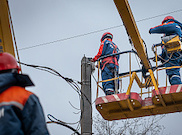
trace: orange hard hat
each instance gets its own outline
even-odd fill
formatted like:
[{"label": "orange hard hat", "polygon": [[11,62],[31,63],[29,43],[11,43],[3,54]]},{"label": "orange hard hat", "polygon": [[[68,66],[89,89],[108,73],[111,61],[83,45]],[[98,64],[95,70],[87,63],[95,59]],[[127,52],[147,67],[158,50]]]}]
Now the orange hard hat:
[{"label": "orange hard hat", "polygon": [[0,53],[0,72],[2,70],[17,69],[19,71],[20,71],[20,67],[18,65],[16,60],[13,55],[9,54],[10,53],[2,52],[4,53]]},{"label": "orange hard hat", "polygon": [[166,22],[168,20],[173,19],[174,21],[174,17],[170,16],[167,16],[167,18],[166,16],[162,22],[162,24]]},{"label": "orange hard hat", "polygon": [[106,38],[108,38],[112,39],[113,37],[113,35],[109,32],[107,32],[102,35],[101,42]]}]

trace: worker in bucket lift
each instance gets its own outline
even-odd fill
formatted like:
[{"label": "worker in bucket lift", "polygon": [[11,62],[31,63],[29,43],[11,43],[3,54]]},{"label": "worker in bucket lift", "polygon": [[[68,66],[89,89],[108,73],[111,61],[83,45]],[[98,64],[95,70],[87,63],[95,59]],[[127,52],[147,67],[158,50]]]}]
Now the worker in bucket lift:
[{"label": "worker in bucket lift", "polygon": [[28,75],[20,74],[19,73],[20,69],[15,59],[11,54],[3,52],[5,53],[0,53],[0,135],[49,135],[46,124],[45,119],[41,105],[37,96],[33,94],[33,93],[26,90],[25,89],[26,86],[32,86],[34,85],[30,79]]},{"label": "worker in bucket lift", "polygon": [[[177,35],[179,35],[180,39],[182,36],[182,24],[176,20],[171,16],[168,16],[164,18],[161,25],[156,26],[152,28],[150,28],[149,32],[150,34],[155,33],[164,34],[164,36]],[[166,50],[164,45],[162,45],[162,52],[159,56],[158,60],[161,60],[165,67],[177,66],[181,66],[182,63],[181,52],[174,52],[173,54],[171,53],[167,53],[167,50]],[[180,84],[182,84],[180,74],[180,68],[175,68],[171,69],[166,69],[166,74],[168,75],[169,81],[171,85]],[[160,59],[161,58],[163,59]]]},{"label": "worker in bucket lift", "polygon": [[[114,78],[119,75],[118,74],[119,64],[118,66],[119,55],[114,55],[116,56],[105,57],[107,58],[102,59],[101,66],[101,70],[102,80],[106,80],[109,79]],[[113,36],[111,33],[107,32],[105,33],[104,33],[101,39],[101,43],[100,46],[99,51],[96,56],[92,59],[90,60],[93,62],[98,61],[96,60],[102,56],[108,55],[120,52],[117,46],[117,45],[112,42]],[[105,82],[102,83],[103,89],[106,95],[110,95],[115,93],[118,89],[119,85],[119,81],[117,80],[113,81],[109,81]],[[115,87],[116,85],[116,89]]]}]

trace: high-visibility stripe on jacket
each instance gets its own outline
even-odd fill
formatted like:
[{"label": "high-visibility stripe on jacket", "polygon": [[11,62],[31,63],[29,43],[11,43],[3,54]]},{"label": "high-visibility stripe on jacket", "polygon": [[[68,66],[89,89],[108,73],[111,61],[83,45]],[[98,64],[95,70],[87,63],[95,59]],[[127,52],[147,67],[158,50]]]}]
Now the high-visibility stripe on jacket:
[{"label": "high-visibility stripe on jacket", "polygon": [[[5,74],[0,74],[0,135],[49,135],[47,128],[43,111],[42,107],[37,96],[31,92],[24,89],[26,88],[19,86],[20,85],[26,85],[24,86],[31,84],[31,80],[29,80],[28,76],[25,75],[25,76],[17,74],[7,73],[3,73]],[[7,87],[4,86],[8,86],[7,89],[3,89]]]},{"label": "high-visibility stripe on jacket", "polygon": [[[107,57],[102,60],[102,70],[105,68],[106,64],[110,63],[109,64],[111,63],[116,65],[119,66],[116,56],[110,56],[112,57]],[[111,42],[112,45],[114,49],[113,50],[112,54],[117,53],[117,46],[113,43]]]},{"label": "high-visibility stripe on jacket", "polygon": [[17,86],[14,86],[7,89],[7,90],[0,94],[0,106],[7,105],[12,105],[17,107],[21,110],[23,110],[25,104],[31,94],[33,94],[33,93],[28,91],[21,87]]}]

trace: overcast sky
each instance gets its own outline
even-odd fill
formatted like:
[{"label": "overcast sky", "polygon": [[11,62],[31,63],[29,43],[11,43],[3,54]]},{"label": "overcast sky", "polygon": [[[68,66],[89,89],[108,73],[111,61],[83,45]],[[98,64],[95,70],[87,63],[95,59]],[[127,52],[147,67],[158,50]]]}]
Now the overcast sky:
[{"label": "overcast sky", "polygon": [[[84,55],[87,57],[94,57],[98,51],[100,43],[100,39],[103,33],[109,31],[114,35],[113,41],[117,44],[121,51],[131,50],[131,45],[129,44],[126,32],[118,12],[113,1],[111,0],[30,0],[9,0],[9,4],[14,27],[15,34],[21,62],[38,65],[47,66],[56,70],[65,77],[69,77],[79,81],[81,80],[81,60]],[[80,104],[78,94],[62,79],[46,72],[37,70],[26,66],[22,66],[23,73],[29,74],[35,85],[35,87],[27,88],[38,96],[42,104],[45,114],[45,115],[50,114],[63,121],[71,123],[79,121],[80,114],[74,114],[79,111],[75,109],[69,103],[78,108]],[[147,46],[149,57],[152,57],[151,46],[155,43],[159,43],[161,35],[150,35],[148,32],[150,28],[160,24],[165,16],[171,15],[180,22],[182,22],[181,0],[149,0],[129,0],[130,5],[140,33]],[[168,114],[161,122],[166,128],[164,134],[179,135],[182,131],[181,127],[182,113],[176,113],[174,114]],[[48,126],[49,130],[52,135],[69,135],[73,133],[71,130],[59,125],[52,124]],[[127,56],[122,56],[120,60],[120,72],[128,71]],[[96,84],[92,78],[92,101],[94,101],[96,97]],[[132,69],[139,69],[135,59],[133,59]],[[93,116],[97,112],[95,109],[95,105],[93,103]],[[160,82],[160,86],[164,86],[165,82]],[[95,71],[94,76],[97,77],[97,72]],[[138,87],[134,91],[139,91]],[[104,93],[100,92],[100,97]],[[71,125],[75,128],[76,128],[76,125]],[[124,92],[127,88],[123,88]]]}]

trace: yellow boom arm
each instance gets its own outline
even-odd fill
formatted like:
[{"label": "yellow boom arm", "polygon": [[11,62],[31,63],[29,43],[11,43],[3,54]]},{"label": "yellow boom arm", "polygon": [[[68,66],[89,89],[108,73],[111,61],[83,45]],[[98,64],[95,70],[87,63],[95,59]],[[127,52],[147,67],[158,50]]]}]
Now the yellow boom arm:
[{"label": "yellow boom arm", "polygon": [[146,52],[144,48],[143,40],[142,40],[139,32],[135,21],[131,10],[129,4],[127,0],[114,0],[115,4],[120,15],[127,32],[128,36],[130,37],[135,48],[139,57],[141,60],[145,69],[149,69],[151,66],[147,58],[147,56]]},{"label": "yellow boom arm", "polygon": [[[158,84],[154,76],[153,72],[151,68],[152,67],[147,57],[147,54],[145,49],[144,46],[143,40],[142,40],[139,32],[134,18],[128,2],[128,0],[114,0],[115,4],[120,15],[127,32],[128,35],[132,41],[133,44],[136,50],[138,55],[141,60],[144,67],[144,68],[150,72],[150,76],[148,76],[148,80],[149,78],[152,82],[157,92],[158,92]],[[131,83],[132,85],[132,82]]]},{"label": "yellow boom arm", "polygon": [[11,31],[9,17],[9,13],[8,4],[7,0],[0,0],[0,52],[6,52],[10,53],[14,56],[15,56],[13,43]]}]

